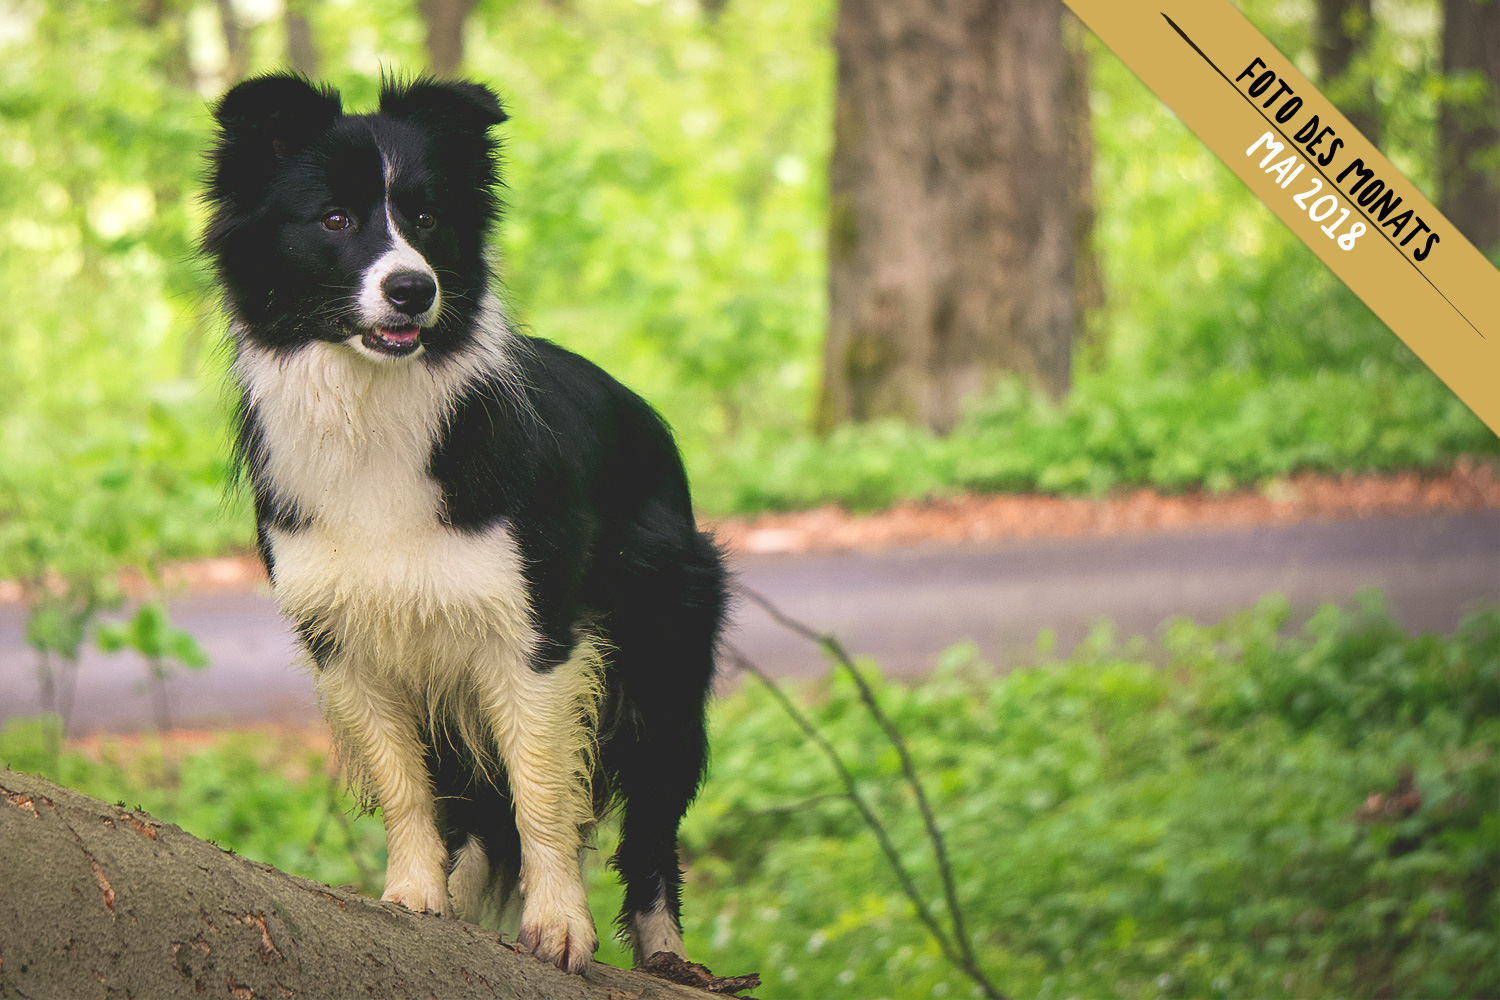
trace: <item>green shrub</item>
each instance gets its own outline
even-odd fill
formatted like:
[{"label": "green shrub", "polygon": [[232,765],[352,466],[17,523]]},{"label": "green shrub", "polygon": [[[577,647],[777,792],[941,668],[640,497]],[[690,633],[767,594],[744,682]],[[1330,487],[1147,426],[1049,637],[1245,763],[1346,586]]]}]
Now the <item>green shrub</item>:
[{"label": "green shrub", "polygon": [[1360,375],[1332,371],[1268,377],[1256,372],[1215,371],[1194,379],[1167,374],[1135,382],[1108,375],[1084,375],[1060,405],[1009,382],[990,398],[976,401],[955,431],[945,439],[894,421],[841,427],[823,440],[808,437],[731,452],[729,471],[700,481],[731,510],[799,509],[831,502],[875,510],[900,499],[965,491],[999,491],[1102,495],[1114,489],[1149,484],[1168,492],[1202,488],[1219,491],[1267,482],[1299,472],[1377,472],[1442,466],[1462,455],[1500,455],[1500,441],[1429,372],[1382,369]]},{"label": "green shrub", "polygon": [[[951,670],[912,690],[887,684],[881,695],[910,739],[944,827],[981,961],[1003,988],[1018,996],[1280,995],[1486,995],[1500,988],[1493,956],[1500,939],[1499,872],[1500,614],[1476,614],[1453,639],[1405,636],[1374,601],[1348,613],[1326,608],[1296,638],[1284,638],[1285,605],[1270,602],[1215,629],[1175,624],[1167,634],[1173,663],[1161,671],[1103,649],[998,681]],[[968,990],[915,925],[873,842],[842,799],[818,800],[838,784],[763,693],[750,689],[725,706],[717,720],[718,757],[708,796],[688,825],[688,842],[716,862],[694,861],[717,906],[689,909],[690,943],[710,943],[707,960],[727,968],[788,966],[777,995],[921,996]],[[937,898],[936,882],[913,808],[895,781],[895,759],[858,709],[853,688],[835,677],[808,704],[872,792],[887,801],[893,837]],[[1410,815],[1360,819],[1369,795],[1395,790],[1409,770],[1422,801]],[[789,813],[764,810],[800,800],[809,803]]]}]

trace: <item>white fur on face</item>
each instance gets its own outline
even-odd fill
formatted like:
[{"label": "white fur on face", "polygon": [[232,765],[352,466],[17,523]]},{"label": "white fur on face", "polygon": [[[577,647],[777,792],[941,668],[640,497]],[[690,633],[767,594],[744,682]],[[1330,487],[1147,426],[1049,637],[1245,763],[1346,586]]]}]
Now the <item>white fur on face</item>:
[{"label": "white fur on face", "polygon": [[[356,298],[361,326],[369,328],[379,327],[392,328],[414,325],[426,328],[436,323],[440,315],[442,303],[442,288],[434,271],[423,256],[401,235],[392,213],[390,201],[390,186],[393,170],[390,160],[382,156],[386,190],[383,204],[388,232],[391,240],[390,247],[364,272]],[[394,309],[387,300],[381,286],[388,276],[399,271],[411,271],[424,274],[432,279],[437,289],[432,305],[424,312],[413,317]],[[388,356],[362,351],[369,356],[381,360],[391,360]],[[398,360],[409,360],[414,354]]]},{"label": "white fur on face", "polygon": [[[440,315],[442,292],[440,284],[432,305],[424,312],[411,317],[395,309],[387,300],[381,286],[386,278],[395,272],[410,271],[424,273],[437,282],[435,273],[422,255],[401,236],[392,221],[388,224],[392,235],[391,247],[367,269],[362,278],[357,298],[359,320],[362,326],[394,328],[414,325],[424,327],[432,326]],[[389,205],[386,216],[390,218]]]}]

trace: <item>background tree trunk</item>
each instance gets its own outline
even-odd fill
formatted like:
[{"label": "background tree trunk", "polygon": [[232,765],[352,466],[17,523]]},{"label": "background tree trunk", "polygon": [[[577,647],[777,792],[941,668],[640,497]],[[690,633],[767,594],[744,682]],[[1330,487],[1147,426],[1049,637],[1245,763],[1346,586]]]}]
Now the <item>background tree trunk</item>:
[{"label": "background tree trunk", "polygon": [[462,62],[463,54],[463,31],[465,20],[474,7],[475,0],[421,0],[419,7],[427,29],[427,45],[430,67],[434,74],[441,77],[449,77],[456,74]]},{"label": "background tree trunk", "polygon": [[1316,38],[1321,86],[1335,105],[1367,139],[1378,146],[1380,131],[1372,82],[1368,73],[1356,67],[1357,77],[1350,77],[1351,64],[1367,53],[1374,24],[1372,0],[1318,0]]},{"label": "background tree trunk", "polygon": [[155,58],[163,75],[172,85],[196,91],[198,82],[193,70],[188,49],[188,37],[184,12],[166,0],[143,0],[139,8],[141,22],[164,41],[156,49]]},{"label": "background tree trunk", "polygon": [[241,23],[233,7],[231,0],[217,0],[217,7],[220,17],[222,31],[228,54],[228,61],[225,71],[225,89],[245,78],[248,73],[250,60],[250,44],[249,33]]},{"label": "background tree trunk", "polygon": [[1089,362],[1098,363],[1103,361],[1105,333],[1104,310],[1106,299],[1102,267],[1095,236],[1095,196],[1093,178],[1094,155],[1090,97],[1091,71],[1088,45],[1089,29],[1069,11],[1063,15],[1063,41],[1068,54],[1067,93],[1069,124],[1069,169],[1073,200],[1075,263],[1075,335],[1081,341],[1077,346]]},{"label": "background tree trunk", "polygon": [[288,61],[294,70],[308,77],[316,78],[320,68],[320,59],[314,38],[308,13],[311,4],[309,0],[286,0],[283,16],[283,23],[286,36]]},{"label": "background tree trunk", "polygon": [[547,998],[551,1000],[703,998],[708,994],[595,962],[583,977],[565,974],[505,944],[497,933],[463,922],[418,914],[286,874],[228,853],[141,813],[110,805],[30,775],[0,769],[0,997],[107,997],[111,996],[265,998],[355,996]]},{"label": "background tree trunk", "polygon": [[[1440,209],[1480,250],[1488,252],[1500,244],[1500,154],[1496,148],[1500,141],[1500,0],[1444,0],[1443,72],[1457,99],[1444,99],[1440,123]],[[1487,93],[1479,93],[1470,83],[1484,83]]]},{"label": "background tree trunk", "polygon": [[963,397],[987,391],[1004,371],[1032,376],[1051,393],[1068,387],[1075,316],[1075,177],[1069,108],[1070,60],[1062,40],[1063,5],[1054,0],[841,0],[836,31],[838,78],[829,221],[830,317],[818,427],[891,415],[926,424],[941,433],[953,428]]}]

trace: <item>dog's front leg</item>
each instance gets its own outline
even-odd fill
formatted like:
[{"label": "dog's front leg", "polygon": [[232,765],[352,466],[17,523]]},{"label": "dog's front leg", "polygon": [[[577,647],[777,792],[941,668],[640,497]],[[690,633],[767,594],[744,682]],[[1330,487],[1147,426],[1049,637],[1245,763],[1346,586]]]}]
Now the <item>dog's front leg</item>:
[{"label": "dog's front leg", "polygon": [[448,851],[436,827],[434,801],[417,723],[408,705],[379,687],[357,677],[356,672],[346,667],[327,671],[321,680],[330,722],[343,745],[342,752],[357,755],[350,763],[361,776],[366,794],[371,794],[381,807],[386,834],[388,859],[383,900],[392,901],[416,911],[448,915],[451,911],[446,874]]},{"label": "dog's front leg", "polygon": [[526,663],[499,665],[489,681],[485,708],[509,777],[521,850],[520,886],[522,895],[521,942],[540,958],[572,973],[582,973],[597,948],[598,940],[582,882],[579,861],[583,832],[593,821],[588,775],[597,681],[597,653],[584,641],[570,660],[546,672],[535,671]]}]

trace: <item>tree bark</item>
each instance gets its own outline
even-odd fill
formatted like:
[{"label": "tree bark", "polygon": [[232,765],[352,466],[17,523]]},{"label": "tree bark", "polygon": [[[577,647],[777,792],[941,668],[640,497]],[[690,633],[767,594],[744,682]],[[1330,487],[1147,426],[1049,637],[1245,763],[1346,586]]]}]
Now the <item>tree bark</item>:
[{"label": "tree bark", "polygon": [[[164,0],[143,0],[139,9],[141,23],[153,32],[157,39],[156,58],[161,71],[172,85],[196,92],[198,81],[191,64],[185,13],[177,5]],[[157,199],[161,204],[163,191],[157,190]]]},{"label": "tree bark", "polygon": [[1075,316],[1075,174],[1069,169],[1074,117],[1069,115],[1069,57],[1062,40],[1062,5],[1055,0],[841,0],[836,31],[838,78],[829,220],[830,314],[818,427],[891,415],[924,423],[941,433],[953,428],[964,397],[989,390],[1003,372],[1022,373],[1055,394],[1068,387]]},{"label": "tree bark", "polygon": [[1380,136],[1373,82],[1368,73],[1356,67],[1358,78],[1350,77],[1351,65],[1367,52],[1374,25],[1372,0],[1318,0],[1316,37],[1321,83],[1335,105],[1366,138],[1378,145]]},{"label": "tree bark", "polygon": [[427,45],[430,67],[435,76],[450,77],[457,73],[463,58],[463,31],[465,20],[474,7],[475,0],[421,0],[419,7],[427,29]]},{"label": "tree bark", "polygon": [[460,921],[419,914],[292,876],[224,851],[142,813],[108,805],[35,776],[0,769],[0,998],[191,997],[278,998],[352,996],[548,998],[552,1000],[645,1000],[704,997],[705,993],[595,962],[584,976],[569,976],[504,942],[498,933]]},{"label": "tree bark", "polygon": [[283,16],[283,22],[286,38],[288,60],[293,69],[310,78],[316,78],[320,68],[320,59],[313,35],[308,13],[310,3],[306,0],[286,0]]},{"label": "tree bark", "polygon": [[217,0],[217,8],[220,16],[221,26],[228,54],[228,60],[225,72],[227,85],[231,85],[245,78],[249,71],[250,55],[250,44],[249,33],[239,20],[230,0]]},{"label": "tree bark", "polygon": [[1452,94],[1442,104],[1439,145],[1441,210],[1480,250],[1488,252],[1500,244],[1500,156],[1495,149],[1500,142],[1500,0],[1444,0],[1443,71]]},{"label": "tree bark", "polygon": [[1073,199],[1075,262],[1075,353],[1097,364],[1103,360],[1105,334],[1104,311],[1106,300],[1103,272],[1095,235],[1096,205],[1093,176],[1094,155],[1090,95],[1092,77],[1088,44],[1089,29],[1070,11],[1064,14],[1063,39],[1068,56],[1068,70],[1066,79],[1069,120],[1069,170]]}]

